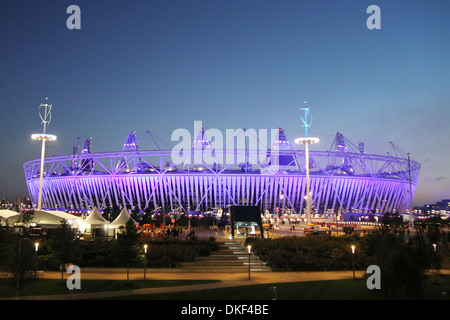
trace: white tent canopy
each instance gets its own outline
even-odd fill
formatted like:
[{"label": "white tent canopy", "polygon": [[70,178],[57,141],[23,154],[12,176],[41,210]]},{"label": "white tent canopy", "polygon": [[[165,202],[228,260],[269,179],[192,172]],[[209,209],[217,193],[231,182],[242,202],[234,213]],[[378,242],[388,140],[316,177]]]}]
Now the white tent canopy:
[{"label": "white tent canopy", "polygon": [[[48,220],[50,226],[51,225],[55,225],[59,226],[61,225],[61,221],[64,220],[73,228],[77,228],[79,227],[78,222],[80,218],[76,216],[63,211],[42,211],[40,212],[35,212],[35,215],[36,219],[40,219],[45,221]],[[42,221],[38,224],[42,225]]]},{"label": "white tent canopy", "polygon": [[94,208],[87,218],[81,221],[80,220],[80,225],[81,229],[87,230],[91,230],[93,226],[101,226],[101,227],[105,226],[109,224],[107,220],[103,218],[103,217],[100,213],[96,207],[94,207]]},{"label": "white tent canopy", "polygon": [[9,219],[13,220],[12,219],[17,216],[17,218],[20,214],[21,213],[17,212],[11,210],[3,209],[5,210],[0,210],[0,223],[3,224],[7,224],[5,223],[11,224],[11,221],[10,223]]},{"label": "white tent canopy", "polygon": [[52,220],[58,220],[59,224],[61,223],[61,220],[66,220],[69,224],[78,220],[80,220],[80,218],[76,216],[66,212],[62,211],[43,211],[39,212],[34,212],[38,214],[38,218],[39,216],[46,217],[52,217]]},{"label": "white tent canopy", "polygon": [[[34,211],[33,217],[31,223],[44,227],[58,227],[61,225],[61,221],[64,220],[74,228],[78,228],[78,222],[79,218],[71,214],[61,211]],[[13,225],[18,221],[20,217],[20,213],[15,212],[15,214],[13,214],[9,217],[7,219],[9,225]]]},{"label": "white tent canopy", "polygon": [[[108,226],[111,228],[118,228],[121,226],[125,226],[129,219],[132,219],[129,213],[126,209],[127,208],[123,208],[121,212],[117,218]],[[135,224],[137,223],[133,220]]]}]

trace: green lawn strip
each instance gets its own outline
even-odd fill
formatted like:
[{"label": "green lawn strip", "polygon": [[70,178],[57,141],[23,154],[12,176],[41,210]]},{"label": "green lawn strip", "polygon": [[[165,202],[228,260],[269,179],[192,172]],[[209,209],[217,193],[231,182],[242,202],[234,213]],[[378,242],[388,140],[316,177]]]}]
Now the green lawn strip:
[{"label": "green lawn strip", "polygon": [[[73,290],[72,294],[95,292],[115,291],[136,289],[149,288],[158,288],[176,286],[190,285],[221,282],[218,280],[131,280],[128,282],[125,280],[93,280],[87,279],[81,281],[81,290]],[[65,281],[54,279],[36,279],[34,280],[29,280],[22,283],[19,290],[19,296],[37,296],[70,294]],[[0,297],[3,298],[16,296],[16,282],[11,279],[0,279]]]},{"label": "green lawn strip", "polygon": [[134,296],[128,296],[117,298],[120,299],[160,300],[273,300],[275,293],[273,287],[276,287],[277,295],[277,300],[338,300],[374,299],[373,293],[365,287],[364,280],[335,280],[286,283],[262,284],[214,289],[199,290],[184,292],[149,294]]},{"label": "green lawn strip", "polygon": [[[382,300],[383,296],[378,290],[368,290],[364,279],[348,279],[344,280],[331,280],[303,282],[263,284],[216,289],[198,290],[186,292],[163,293],[116,297],[122,300],[130,299],[149,300],[190,300],[194,301],[209,300],[271,300],[275,297],[273,287],[277,287],[277,300]],[[424,300],[443,300],[442,292],[450,290],[450,277],[440,277],[439,279],[430,277],[424,286],[425,289]]]}]

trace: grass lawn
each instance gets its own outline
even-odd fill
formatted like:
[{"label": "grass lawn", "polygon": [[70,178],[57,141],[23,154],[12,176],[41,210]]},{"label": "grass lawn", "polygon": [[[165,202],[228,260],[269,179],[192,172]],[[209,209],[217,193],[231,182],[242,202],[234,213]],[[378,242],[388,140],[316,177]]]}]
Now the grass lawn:
[{"label": "grass lawn", "polygon": [[239,287],[235,287],[219,289],[214,289],[185,292],[172,293],[152,294],[147,295],[122,297],[121,299],[137,299],[160,300],[262,300],[272,300],[274,297],[274,291],[272,287],[276,286],[277,296],[277,300],[300,300],[304,299],[311,300],[321,300],[340,299],[345,300],[349,299],[353,300],[358,299],[372,299],[369,291],[361,280],[331,280],[329,281],[297,282],[291,283],[262,284]]},{"label": "grass lawn", "polygon": [[[383,300],[381,294],[375,290],[368,290],[364,279],[348,279],[346,280],[335,280],[287,283],[263,284],[238,287],[192,291],[188,292],[166,293],[121,297],[122,300],[130,299],[151,300],[256,300],[265,301],[274,299],[274,291],[272,287],[277,287],[277,300]],[[424,286],[425,288],[425,299],[436,300],[443,300],[442,291],[450,290],[450,277],[430,277]]]}]

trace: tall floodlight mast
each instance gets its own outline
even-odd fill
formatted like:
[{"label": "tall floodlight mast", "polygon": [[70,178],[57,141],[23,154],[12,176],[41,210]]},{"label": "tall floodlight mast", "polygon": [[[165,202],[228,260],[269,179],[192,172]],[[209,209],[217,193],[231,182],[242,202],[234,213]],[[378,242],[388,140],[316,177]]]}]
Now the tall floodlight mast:
[{"label": "tall floodlight mast", "polygon": [[304,111],[305,117],[301,119],[302,123],[305,128],[305,137],[296,139],[294,143],[305,144],[305,159],[306,179],[306,183],[307,191],[306,189],[307,210],[306,214],[307,220],[307,224],[310,224],[311,220],[311,195],[310,188],[309,165],[309,144],[318,143],[320,138],[308,137],[308,129],[311,125],[312,121],[312,117],[310,115],[310,108],[306,104],[305,100],[305,107],[299,110]]},{"label": "tall floodlight mast", "polygon": [[414,231],[414,218],[412,202],[412,196],[413,198],[412,189],[411,172],[410,157],[410,153],[408,153],[408,162],[409,180],[409,188],[410,186],[409,192],[410,198],[409,196],[410,204],[409,202],[410,207],[409,209],[410,217],[410,221],[411,231]]},{"label": "tall floodlight mast", "polygon": [[41,103],[39,107],[39,115],[42,121],[43,125],[43,133],[37,134],[31,134],[31,138],[35,140],[42,140],[41,156],[40,177],[39,187],[38,206],[37,210],[40,211],[42,210],[42,193],[43,177],[44,169],[45,147],[45,143],[48,139],[48,141],[54,141],[58,138],[54,135],[48,134],[47,135],[46,130],[47,125],[51,122],[51,114],[52,104],[48,104],[48,99],[47,97],[45,103]]},{"label": "tall floodlight mast", "polygon": [[[308,137],[308,128],[311,126],[312,122],[312,117],[310,114],[310,109],[311,108],[307,107],[307,104],[305,100],[305,106],[304,108],[300,108],[300,111],[304,111],[304,118],[300,118],[303,124],[303,126],[305,129],[305,137]],[[309,117],[309,122],[308,120]]]}]

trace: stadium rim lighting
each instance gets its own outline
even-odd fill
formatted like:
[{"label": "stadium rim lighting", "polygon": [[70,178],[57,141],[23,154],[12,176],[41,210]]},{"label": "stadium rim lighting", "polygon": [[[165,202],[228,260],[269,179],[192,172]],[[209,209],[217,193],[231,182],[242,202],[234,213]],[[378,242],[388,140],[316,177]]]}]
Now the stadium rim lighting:
[{"label": "stadium rim lighting", "polygon": [[[421,165],[413,160],[409,161],[397,148],[395,155],[370,154],[354,146],[341,134],[337,133],[335,140],[329,151],[309,151],[310,162],[305,160],[305,150],[297,150],[290,147],[281,148],[288,140],[280,128],[277,147],[265,150],[263,160],[251,166],[243,166],[239,163],[220,165],[206,163],[187,165],[188,153],[176,162],[171,160],[172,150],[143,150],[136,144],[129,148],[130,144],[138,140],[133,132],[129,134],[128,144],[122,151],[94,153],[90,152],[91,139],[86,139],[84,147],[76,153],[45,158],[43,175],[39,175],[40,159],[35,159],[24,163],[25,178],[32,203],[38,203],[39,181],[43,176],[43,202],[45,207],[72,210],[96,208],[101,209],[119,206],[140,210],[161,208],[167,212],[174,210],[189,213],[193,211],[209,212],[215,210],[227,211],[232,205],[248,205],[259,206],[264,214],[273,214],[278,206],[299,217],[305,214],[307,205],[306,166],[310,165],[311,215],[340,215],[347,212],[373,213],[378,212],[404,212],[410,205],[410,193],[414,195]],[[219,152],[225,159],[228,154],[245,156],[249,159],[261,159],[261,150],[247,148],[242,150],[224,149]],[[407,173],[410,164],[411,178]]]},{"label": "stadium rim lighting", "polygon": [[295,143],[298,144],[307,144],[305,143],[312,144],[317,143],[319,142],[319,138],[311,137],[307,137],[303,138],[299,138],[295,139]]},{"label": "stadium rim lighting", "polygon": [[42,140],[51,141],[55,141],[57,140],[57,136],[56,135],[48,134],[32,134],[31,137],[34,140]]}]

